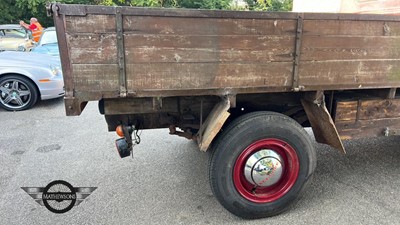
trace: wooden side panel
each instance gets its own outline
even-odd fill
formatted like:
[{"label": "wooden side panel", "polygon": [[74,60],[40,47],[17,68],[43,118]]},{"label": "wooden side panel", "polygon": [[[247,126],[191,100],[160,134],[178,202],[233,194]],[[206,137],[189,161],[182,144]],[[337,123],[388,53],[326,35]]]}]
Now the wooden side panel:
[{"label": "wooden side panel", "polygon": [[107,100],[107,98],[104,102],[104,111],[105,115],[115,115],[132,114],[133,111],[136,115],[137,114],[160,113],[165,112],[167,113],[178,112],[178,98],[167,98],[163,99],[163,106],[159,109],[154,106],[153,102],[153,98],[128,98],[130,99],[122,98],[116,98],[118,99]]},{"label": "wooden side panel", "polygon": [[400,118],[398,117],[396,118],[379,119],[367,120],[360,120],[355,122],[353,121],[341,121],[336,123],[336,127],[338,130],[341,139],[352,139],[370,137],[374,137],[383,136],[387,127],[391,130],[400,129]]},{"label": "wooden side panel", "polygon": [[124,30],[126,33],[145,34],[168,35],[216,35],[220,36],[227,35],[288,35],[292,35],[296,28],[296,20],[272,19],[245,19],[223,18],[181,18],[177,17],[137,16],[124,16]]},{"label": "wooden side panel", "polygon": [[147,17],[143,16],[124,16],[125,48],[128,86],[128,91],[149,90],[176,90],[233,88],[254,87],[290,87],[292,82],[293,58],[296,22],[295,20],[230,19],[205,18]]},{"label": "wooden side panel", "polygon": [[67,35],[67,39],[70,44],[71,53],[71,57],[70,59],[72,64],[117,64],[117,53],[116,34],[109,34],[103,33],[99,34],[95,33],[89,34],[77,34]]},{"label": "wooden side panel", "polygon": [[311,36],[304,36],[301,59],[305,61],[342,60],[354,60],[358,59],[360,60],[377,59],[381,60],[394,59],[400,59],[400,36],[328,36],[321,38],[321,36],[315,35]]},{"label": "wooden side panel", "polygon": [[154,63],[132,64],[127,64],[128,83],[127,87],[131,90],[156,89],[169,90],[175,89],[181,90],[208,88],[218,88],[237,87],[237,88],[266,86],[271,87],[288,87],[291,85],[292,73],[292,63],[280,62],[262,64],[222,63]]},{"label": "wooden side panel", "polygon": [[360,105],[359,114],[359,119],[362,120],[374,119],[393,118],[400,118],[400,99],[385,99],[383,100],[370,100],[362,101]]},{"label": "wooden side panel", "polygon": [[388,118],[395,118],[400,117],[400,99],[396,99],[379,99],[363,100],[359,100],[341,101],[337,102],[336,107],[335,121],[345,121],[368,120]]},{"label": "wooden side panel", "polygon": [[87,92],[112,91],[116,91],[116,94],[119,89],[118,68],[117,64],[72,64],[72,70],[76,72],[74,72],[74,77],[75,91],[80,92],[82,91]]},{"label": "wooden side panel", "polygon": [[243,36],[237,35],[228,35],[224,36],[210,35],[149,35],[125,34],[125,49],[127,56],[127,63],[170,62],[168,63],[185,62],[243,62],[262,63],[274,61],[284,61],[289,62],[293,60],[294,42],[295,44],[294,36],[259,36],[247,35]]},{"label": "wooden side panel", "polygon": [[65,18],[66,22],[65,27],[66,25],[66,30],[69,34],[84,33],[88,34],[91,33],[99,34],[104,33],[116,33],[116,24],[115,15],[103,15],[93,14],[89,14],[85,16],[66,16]]},{"label": "wooden side panel", "polygon": [[372,99],[370,100],[364,100],[342,101],[337,103],[335,118],[335,124],[342,139],[358,138],[365,137],[382,136],[386,128],[393,129],[400,129],[400,99]]},{"label": "wooden side panel", "polygon": [[[400,86],[400,23],[394,18],[387,22],[382,18],[378,21],[370,20],[366,17],[347,17],[343,15],[322,15],[312,14],[304,16],[302,37],[298,37],[301,43],[299,62],[295,67],[298,74],[293,75],[297,26],[298,22],[292,14],[254,14],[255,18],[249,18],[245,11],[241,17],[233,13],[217,15],[212,11],[195,11],[175,10],[178,14],[173,14],[174,10],[146,9],[125,8],[121,11],[123,23],[123,43],[124,55],[122,64],[117,55],[116,14],[117,8],[101,7],[91,9],[75,6],[80,9],[77,15],[71,16],[71,12],[65,16],[66,41],[69,49],[68,55],[72,73],[73,87],[68,87],[71,93],[79,93],[81,101],[96,100],[100,97],[117,97],[120,89],[119,82],[125,83],[123,71],[125,66],[128,96],[163,96],[190,95],[194,92],[204,94],[224,93],[227,89],[234,93],[242,93],[291,90],[293,83],[293,76],[299,77],[300,90],[305,91],[366,88],[387,88]],[[350,120],[347,115],[340,115],[339,120]],[[103,95],[102,91],[117,94]]]},{"label": "wooden side panel", "polygon": [[354,60],[350,61],[338,60],[330,61],[303,61],[299,69],[300,77],[300,84],[311,89],[318,87],[333,87],[337,86],[345,88],[358,88],[379,86],[384,87],[384,85],[392,86],[400,85],[400,60],[388,60],[366,61]]},{"label": "wooden side panel", "polygon": [[119,89],[118,66],[117,61],[117,51],[115,23],[115,15],[97,15],[89,14],[85,16],[66,16],[66,35],[70,50],[70,61],[72,65],[72,71],[74,83],[74,91],[84,98],[89,98],[91,92],[113,92],[117,93]]},{"label": "wooden side panel", "polygon": [[304,26],[299,71],[299,84],[305,87],[305,90],[313,90],[318,88],[327,89],[342,89],[374,87],[388,87],[400,85],[400,23],[396,22],[376,21],[325,20],[304,20]]},{"label": "wooden side panel", "polygon": [[372,21],[360,20],[359,21],[355,20],[306,20],[303,27],[303,31],[304,35],[321,35],[328,36],[330,35],[343,36],[400,36],[400,23],[398,22]]}]

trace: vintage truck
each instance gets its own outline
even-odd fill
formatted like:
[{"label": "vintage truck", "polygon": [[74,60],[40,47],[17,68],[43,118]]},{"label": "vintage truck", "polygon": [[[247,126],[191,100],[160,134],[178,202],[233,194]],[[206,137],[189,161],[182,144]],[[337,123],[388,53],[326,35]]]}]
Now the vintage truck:
[{"label": "vintage truck", "polygon": [[316,154],[312,139],[303,128],[311,126],[317,142],[327,144],[345,153],[342,140],[354,138],[396,135],[400,133],[400,99],[396,91],[400,84],[400,17],[391,15],[329,14],[307,13],[282,13],[239,11],[216,11],[200,10],[70,5],[55,3],[48,6],[48,12],[53,16],[58,38],[65,85],[65,106],[67,116],[79,116],[88,101],[99,101],[99,112],[104,115],[110,131],[115,131],[122,137],[115,142],[121,157],[130,156],[133,146],[140,141],[137,131],[142,129],[169,128],[169,133],[197,141],[200,151],[210,151],[209,176],[211,188],[218,201],[228,210],[239,217],[256,218],[271,216],[281,213],[298,197],[310,181],[316,166]]}]

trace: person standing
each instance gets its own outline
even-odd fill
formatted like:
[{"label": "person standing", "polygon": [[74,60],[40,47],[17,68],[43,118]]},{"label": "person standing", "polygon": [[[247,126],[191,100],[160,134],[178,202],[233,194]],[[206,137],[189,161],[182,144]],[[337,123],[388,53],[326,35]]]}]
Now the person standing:
[{"label": "person standing", "polygon": [[33,39],[35,42],[39,42],[40,37],[42,33],[43,28],[36,18],[32,17],[30,20],[30,24],[26,24],[25,22],[21,20],[20,23],[20,25],[32,31]]}]

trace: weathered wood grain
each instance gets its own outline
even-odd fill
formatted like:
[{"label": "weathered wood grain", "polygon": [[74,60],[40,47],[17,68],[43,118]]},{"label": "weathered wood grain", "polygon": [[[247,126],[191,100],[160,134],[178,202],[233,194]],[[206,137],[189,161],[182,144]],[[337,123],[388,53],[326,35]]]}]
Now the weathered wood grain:
[{"label": "weathered wood grain", "polygon": [[155,113],[166,112],[170,113],[174,112],[178,112],[178,98],[167,98],[163,99],[163,106],[159,109],[154,109],[152,98],[130,98],[132,99],[118,98],[120,99],[106,100],[104,103],[104,110],[105,114],[110,115],[114,115],[129,114],[133,112],[136,114]]},{"label": "weathered wood grain", "polygon": [[400,85],[400,60],[376,60],[364,61],[358,60],[346,61],[338,60],[336,61],[307,61],[301,62],[301,66],[299,68],[299,84],[307,87],[311,89],[323,86],[353,86],[360,88],[364,86],[379,86],[382,84],[386,84],[390,83],[393,85]]},{"label": "weathered wood grain", "polygon": [[116,34],[97,34],[94,33],[90,34],[79,34],[67,35],[67,40],[69,41],[71,52],[70,61],[74,64],[117,64],[117,53]]},{"label": "weathered wood grain", "polygon": [[388,118],[395,118],[400,117],[400,99],[386,99],[382,100],[369,100],[361,101],[359,116],[360,121],[361,120],[375,119]]},{"label": "weathered wood grain", "polygon": [[230,115],[229,111],[230,105],[229,99],[223,99],[217,104],[215,106],[209,114],[206,119],[204,123],[204,126],[201,126],[201,128],[198,133],[198,137],[197,139],[199,147],[201,151],[207,151],[207,150],[211,144],[211,143],[214,138],[220,131],[225,122],[229,116]]},{"label": "weathered wood grain", "polygon": [[335,35],[327,36],[315,35],[309,36],[307,35],[303,37],[301,53],[301,60],[314,60],[316,61],[333,60],[379,59],[400,59],[400,36],[373,36],[371,37],[367,36],[363,37],[355,36],[339,36]]},{"label": "weathered wood grain", "polygon": [[354,121],[356,120],[357,112],[358,101],[345,101],[341,102],[337,102],[336,107],[336,112],[334,118],[335,118],[335,122],[342,121]]},{"label": "weathered wood grain", "polygon": [[211,35],[141,35],[125,34],[125,47],[127,63],[150,62],[245,62],[262,63],[270,61],[293,61],[294,36],[258,36],[250,35],[246,36],[230,35],[221,36]]},{"label": "weathered wood grain", "polygon": [[400,99],[371,99],[367,100],[359,100],[345,101],[337,102],[336,109],[335,118],[335,122],[338,123],[348,124],[355,123],[359,121],[369,121],[382,119],[395,118],[400,118]]},{"label": "weathered wood grain", "polygon": [[72,69],[74,76],[74,85],[75,83],[74,89],[77,91],[83,91],[87,92],[96,91],[118,91],[119,89],[118,64],[73,64]]},{"label": "weathered wood grain", "polygon": [[147,35],[125,34],[125,47],[128,49],[133,47],[164,48],[193,48],[226,49],[249,50],[261,50],[286,49],[294,45],[294,36],[284,35],[286,36],[264,36],[246,35],[248,36],[228,35],[221,36],[215,35]]},{"label": "weathered wood grain", "polygon": [[159,89],[169,90],[174,89],[193,89],[210,88],[249,87],[258,87],[262,86],[271,87],[279,87],[283,86],[287,87],[291,85],[292,73],[292,63],[284,62],[273,62],[264,64],[218,63],[158,63],[136,64],[127,64],[127,70],[128,90],[145,89],[150,89],[154,90]]},{"label": "weathered wood grain", "polygon": [[293,49],[288,46],[285,48],[279,49],[275,48],[270,50],[248,50],[226,49],[221,50],[217,49],[204,48],[200,49],[192,48],[147,48],[149,47],[132,48],[126,49],[126,62],[131,64],[136,63],[160,62],[161,63],[175,63],[179,62],[202,63],[221,62],[225,63],[229,62],[250,63],[282,62],[289,62],[293,61]]},{"label": "weathered wood grain", "polygon": [[180,18],[176,17],[142,16],[124,16],[124,31],[127,33],[141,34],[170,35],[281,35],[294,34],[297,24],[296,20],[284,19],[251,19],[209,18]]},{"label": "weathered wood grain", "polygon": [[359,20],[361,21],[353,20],[304,20],[303,31],[304,35],[340,35],[363,36],[400,36],[400,22],[391,22],[367,20]]},{"label": "weathered wood grain", "polygon": [[[237,94],[246,93],[291,91],[293,83],[294,54],[298,14],[244,13],[238,17],[232,11],[218,15],[213,11],[146,9],[127,8],[121,11],[123,17],[124,57],[126,68],[128,95],[137,97],[190,95],[194,93],[201,95],[222,95],[228,91]],[[375,21],[366,16],[354,15],[344,15],[304,14],[304,22],[301,43],[300,60],[298,66],[299,86],[304,86],[303,91],[374,88],[388,88],[400,86],[400,22],[393,17],[380,17]],[[104,8],[96,7],[85,7],[74,16],[72,11],[64,15],[66,40],[62,44],[70,49],[66,58],[72,66],[72,75],[73,87],[69,87],[70,93],[79,93],[79,101],[97,100],[102,93],[113,93],[119,91],[119,78],[116,31],[116,8],[108,8],[102,16]],[[351,121],[353,114],[344,108],[338,116],[338,121]],[[105,96],[115,96],[111,94]]]},{"label": "weathered wood grain", "polygon": [[395,118],[380,119],[368,120],[360,120],[355,122],[353,121],[340,121],[336,123],[336,127],[338,130],[341,139],[352,139],[368,137],[374,137],[383,136],[384,132],[386,128],[393,129],[400,129],[400,118],[399,117]]},{"label": "weathered wood grain", "polygon": [[97,15],[89,14],[85,16],[65,16],[65,21],[66,30],[69,34],[82,33],[116,33],[116,24],[115,15]]},{"label": "weathered wood grain", "polygon": [[324,99],[324,91],[318,91],[316,92],[307,92],[301,100],[301,102],[313,129],[314,135],[317,142],[322,143],[328,144],[346,154],[342,141],[339,139],[338,132],[332,119],[326,107]]}]

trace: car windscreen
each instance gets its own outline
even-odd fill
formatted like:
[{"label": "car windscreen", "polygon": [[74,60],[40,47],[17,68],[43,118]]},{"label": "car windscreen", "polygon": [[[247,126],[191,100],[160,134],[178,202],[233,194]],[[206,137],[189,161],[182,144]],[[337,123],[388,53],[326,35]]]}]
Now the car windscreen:
[{"label": "car windscreen", "polygon": [[40,41],[39,45],[43,45],[48,44],[57,43],[57,40],[56,31],[51,30],[49,31],[45,31],[42,36],[40,40]]},{"label": "car windscreen", "polygon": [[25,38],[26,36],[26,31],[22,28],[20,29],[1,29],[0,32],[0,36],[4,38],[4,37],[15,38]]}]

